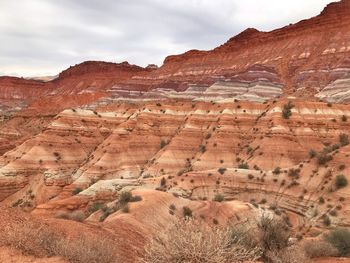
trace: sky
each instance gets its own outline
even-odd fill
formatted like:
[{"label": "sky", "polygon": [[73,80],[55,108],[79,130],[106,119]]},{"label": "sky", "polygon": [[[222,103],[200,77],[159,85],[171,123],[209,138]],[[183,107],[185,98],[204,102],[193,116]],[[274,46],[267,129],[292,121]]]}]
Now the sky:
[{"label": "sky", "polygon": [[208,50],[224,43],[230,38],[247,28],[252,27],[262,31],[269,31],[319,14],[322,10],[331,0],[294,0],[290,1],[282,0],[0,0],[0,75],[7,75],[28,77],[39,76],[53,76],[68,67],[87,60],[98,60],[114,62],[120,62],[127,61],[132,64],[143,66],[150,64],[162,65],[166,56],[185,52],[192,49]]}]

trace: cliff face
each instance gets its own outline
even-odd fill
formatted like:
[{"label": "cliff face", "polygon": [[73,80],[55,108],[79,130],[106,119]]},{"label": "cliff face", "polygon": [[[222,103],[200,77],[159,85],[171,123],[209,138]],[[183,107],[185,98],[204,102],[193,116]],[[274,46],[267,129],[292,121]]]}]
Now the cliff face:
[{"label": "cliff face", "polygon": [[281,77],[285,88],[285,92],[301,95],[313,95],[335,80],[349,73],[350,31],[350,6],[348,0],[344,0],[338,3],[333,3],[326,7],[319,16],[279,29],[269,32],[260,32],[255,29],[248,29],[214,50],[206,52],[193,51],[177,56],[172,56],[166,59],[164,65],[157,71],[152,74],[165,79],[173,78],[179,81],[185,79],[190,82],[203,80],[216,75],[222,75],[228,72],[234,72],[241,71],[256,64],[262,64],[275,69]]},{"label": "cliff face", "polygon": [[[167,97],[173,97],[172,91],[190,92],[195,87],[205,91],[220,81],[230,81],[229,77],[248,71],[256,66],[268,68],[275,73],[284,94],[314,98],[314,96],[327,100],[340,102],[348,100],[347,86],[338,85],[338,81],[348,82],[350,63],[349,57],[350,51],[350,7],[349,0],[343,0],[329,5],[316,17],[269,32],[261,32],[255,29],[248,29],[229,40],[221,46],[209,51],[192,50],[180,55],[170,56],[166,58],[162,67],[158,68],[153,66],[145,68],[130,65],[126,62],[120,64],[101,62],[85,62],[65,70],[54,80],[45,83],[36,81],[11,78],[0,78],[0,99],[8,101],[2,105],[8,104],[10,99],[20,108],[38,98],[43,99],[48,99],[47,106],[53,103],[58,107],[61,102],[54,95],[61,95],[77,96],[77,99],[71,100],[74,106],[87,104],[89,95],[100,92],[100,97],[109,93],[110,89],[124,92],[117,92],[117,98],[129,97],[130,92],[152,92],[145,97],[154,97],[160,94]],[[265,71],[256,73],[253,83],[266,77]],[[65,99],[64,107],[57,108],[56,113],[69,106]],[[205,99],[205,95],[197,94],[196,98]],[[80,103],[79,95],[84,95]],[[230,96],[235,96],[234,91]],[[94,97],[91,101],[98,99]]]}]

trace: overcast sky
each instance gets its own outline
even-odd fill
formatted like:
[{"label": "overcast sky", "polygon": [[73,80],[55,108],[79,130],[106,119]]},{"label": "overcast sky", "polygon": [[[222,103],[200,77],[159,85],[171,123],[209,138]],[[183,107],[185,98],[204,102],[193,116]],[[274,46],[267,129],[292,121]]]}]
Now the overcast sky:
[{"label": "overcast sky", "polygon": [[0,0],[0,75],[35,76],[55,75],[63,69],[86,60],[100,60],[116,62],[128,61],[133,64],[144,66],[151,63],[161,65],[166,55],[182,53],[190,49],[211,49],[225,42],[234,35],[249,27],[254,27],[260,30],[267,31],[319,14],[323,7],[333,1],[325,0],[294,0],[290,1],[282,0]]}]

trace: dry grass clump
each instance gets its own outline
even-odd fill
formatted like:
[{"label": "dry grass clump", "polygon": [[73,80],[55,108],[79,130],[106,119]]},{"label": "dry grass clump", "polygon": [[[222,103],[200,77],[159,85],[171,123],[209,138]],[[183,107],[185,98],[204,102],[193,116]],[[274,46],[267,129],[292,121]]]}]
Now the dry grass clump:
[{"label": "dry grass clump", "polygon": [[310,262],[307,257],[304,250],[299,246],[297,245],[292,245],[279,250],[272,250],[267,252],[268,258],[270,259],[266,262],[277,263],[303,263]]},{"label": "dry grass clump", "polygon": [[242,262],[246,261],[253,262],[257,260],[273,263],[304,263],[308,262],[306,254],[302,246],[289,244],[290,232],[288,227],[284,221],[274,217],[263,216],[258,222],[249,222],[235,226],[226,228],[214,226],[212,228],[206,225],[200,225],[199,221],[191,218],[177,222],[171,227],[153,239],[145,248],[145,255],[141,262],[144,263],[159,263],[164,262],[175,263],[179,262],[190,263],[195,263],[199,262],[212,263],[216,262],[231,263]]},{"label": "dry grass clump", "polygon": [[79,222],[83,222],[85,220],[86,216],[83,211],[75,210],[77,211],[69,212],[61,211],[57,213],[55,217],[57,218],[69,220],[73,220]]},{"label": "dry grass clump", "polygon": [[115,263],[115,248],[110,240],[103,238],[93,239],[86,235],[81,235],[75,238],[69,238],[50,229],[49,226],[43,224],[28,222],[23,222],[20,224],[12,225],[2,229],[2,233],[0,241],[0,246],[5,246],[12,247],[21,251],[26,254],[32,255],[38,257],[50,257],[55,256],[62,257],[72,263]]},{"label": "dry grass clump", "polygon": [[187,263],[201,262],[212,263],[228,263],[248,261],[252,261],[257,260],[262,255],[259,247],[252,248],[246,247],[240,239],[232,239],[231,230],[227,228],[214,227],[212,228],[201,225],[193,219],[187,220],[179,221],[151,241],[145,248],[145,255],[141,262],[146,263],[176,263],[180,262]]},{"label": "dry grass clump", "polygon": [[311,241],[306,241],[303,246],[306,254],[309,258],[329,257],[332,257],[337,255],[337,250],[329,243],[323,240],[309,240]]}]

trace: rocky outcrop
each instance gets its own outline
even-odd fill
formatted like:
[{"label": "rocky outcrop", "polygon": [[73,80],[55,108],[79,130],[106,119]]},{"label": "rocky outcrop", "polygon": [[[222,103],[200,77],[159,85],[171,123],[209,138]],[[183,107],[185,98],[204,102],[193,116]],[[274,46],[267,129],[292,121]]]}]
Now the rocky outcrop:
[{"label": "rocky outcrop", "polygon": [[[2,201],[13,206],[19,200],[30,202],[33,207],[39,205],[41,210],[82,209],[95,200],[106,201],[115,199],[118,194],[126,189],[159,188],[186,198],[211,200],[217,193],[223,194],[227,200],[240,200],[283,208],[299,218],[296,225],[302,225],[308,217],[308,225],[321,226],[319,216],[341,206],[336,217],[332,218],[334,224],[348,225],[347,188],[338,190],[334,188],[336,175],[348,173],[346,161],[350,153],[349,146],[339,140],[339,134],[348,134],[348,121],[343,116],[350,116],[350,108],[346,105],[331,105],[319,102],[307,102],[297,99],[258,103],[238,101],[217,103],[165,100],[160,103],[150,102],[120,102],[93,109],[71,109],[61,112],[43,131],[0,158],[0,191]],[[324,164],[310,154],[311,149],[320,155],[324,152],[333,157]],[[286,119],[282,117],[282,109],[290,101],[293,105],[290,118]],[[35,198],[28,200],[28,191],[35,191]],[[317,202],[321,197],[326,199],[327,206]],[[319,211],[315,217],[315,208]],[[345,198],[340,202],[339,197]]]},{"label": "rocky outcrop", "polygon": [[[173,55],[166,58],[163,65],[159,68],[153,65],[143,68],[125,62],[118,64],[112,63],[88,61],[65,70],[56,78],[47,82],[13,78],[0,78],[1,104],[3,109],[9,108],[19,110],[30,104],[29,111],[45,110],[56,114],[65,108],[83,106],[104,97],[115,96],[120,99],[156,99],[164,97],[170,98],[211,99],[239,97],[243,99],[262,100],[285,94],[312,98],[316,93],[323,92],[317,96],[327,100],[347,101],[347,96],[334,98],[337,87],[333,88],[333,83],[347,77],[350,72],[349,54],[350,50],[350,13],[349,0],[343,0],[328,6],[316,17],[269,32],[261,32],[255,29],[247,29],[221,46],[209,51],[192,50],[180,55]],[[250,74],[251,80],[242,82],[239,75]]]}]

